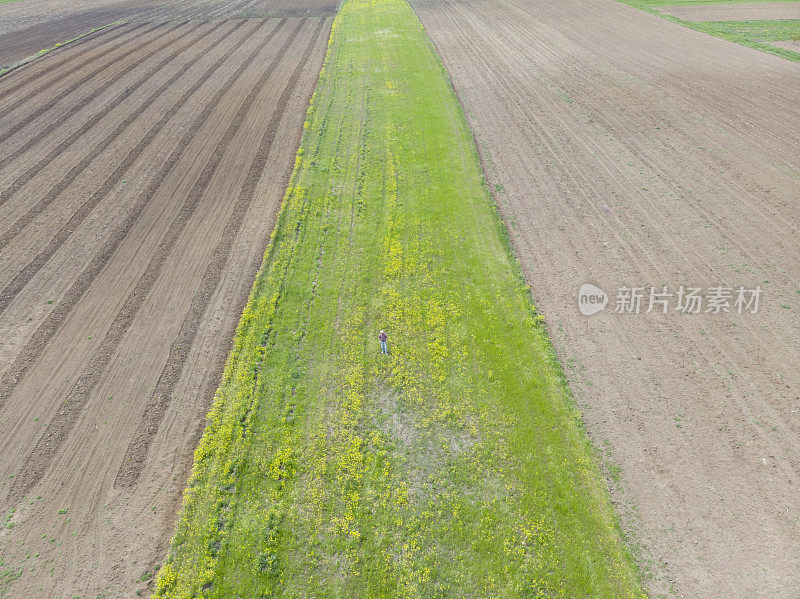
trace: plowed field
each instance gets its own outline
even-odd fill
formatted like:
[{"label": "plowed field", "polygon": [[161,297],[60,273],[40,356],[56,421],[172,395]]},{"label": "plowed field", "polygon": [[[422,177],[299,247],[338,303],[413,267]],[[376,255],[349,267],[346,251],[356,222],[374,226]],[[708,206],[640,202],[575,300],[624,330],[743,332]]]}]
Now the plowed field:
[{"label": "plowed field", "polygon": [[[12,65],[39,52],[113,23],[122,22],[144,22],[206,19],[323,16],[334,16],[337,3],[330,0],[178,0],[167,2],[160,0],[95,0],[87,4],[78,4],[64,0],[26,0],[6,3],[0,11],[0,67]],[[98,33],[94,35],[106,35],[110,32]]]},{"label": "plowed field", "polygon": [[331,22],[324,9],[317,18],[195,20],[183,17],[136,21],[111,28],[29,63],[0,79],[0,453],[0,504],[7,519],[2,534],[2,591],[8,596],[130,596],[147,586],[172,534],[177,505],[238,319],[260,262],[293,164],[307,105],[321,67]]}]

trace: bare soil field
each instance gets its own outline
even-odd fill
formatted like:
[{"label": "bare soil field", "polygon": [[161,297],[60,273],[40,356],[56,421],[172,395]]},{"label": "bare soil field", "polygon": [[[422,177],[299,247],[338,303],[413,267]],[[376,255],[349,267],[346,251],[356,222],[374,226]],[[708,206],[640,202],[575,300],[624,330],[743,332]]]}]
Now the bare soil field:
[{"label": "bare soil field", "polygon": [[[295,157],[307,106],[325,54],[331,18],[159,20],[123,24],[37,59],[0,79],[0,473],[0,503],[5,524],[0,535],[0,597],[129,597],[145,591],[172,535],[177,508],[198,440],[230,346],[233,333],[264,251]],[[331,3],[317,3],[321,15]]]},{"label": "bare soil field", "polygon": [[683,5],[659,7],[660,11],[688,21],[723,21],[789,19],[800,19],[800,3],[755,3],[751,4],[709,5]]},{"label": "bare soil field", "polygon": [[62,0],[16,0],[9,2],[5,2],[0,9],[0,35],[15,31],[23,30],[34,25],[57,18],[64,19],[83,13],[88,9],[95,10],[101,10],[121,4],[120,0],[95,0],[82,6]]},{"label": "bare soil field", "polygon": [[168,2],[161,0],[125,0],[121,1],[97,0],[79,6],[67,0],[21,0],[0,5],[0,68],[14,64],[33,55],[42,50],[115,22],[146,22],[185,19],[189,20],[206,19],[241,18],[331,17],[335,14],[337,3],[330,0],[238,0],[231,1],[215,0],[179,0]]},{"label": "bare soil field", "polygon": [[332,0],[237,0],[229,2],[222,0],[181,0],[177,2],[163,3],[156,9],[139,13],[137,20],[150,20],[186,18],[191,19],[248,18],[272,18],[317,17],[335,16],[338,3]]},{"label": "bare soil field", "polygon": [[[800,594],[800,360],[800,263],[798,252],[800,184],[800,69],[796,63],[699,33],[622,4],[604,0],[440,0],[414,0],[414,6],[448,70],[471,123],[489,178],[539,308],[543,313],[591,436],[606,463],[612,495],[623,515],[623,527],[642,547],[640,559],[653,595],[674,594],[685,597],[794,597]],[[615,294],[620,286],[666,286],[675,294],[679,286],[760,286],[764,289],[758,314],[675,313],[614,314]],[[612,299],[607,311],[589,318],[580,315],[577,305],[578,288],[587,281],[604,289]]]},{"label": "bare soil field", "polygon": [[79,7],[74,3],[61,0],[20,0],[0,5],[0,67],[11,65],[38,52],[113,22],[130,17],[143,10],[157,5],[162,0],[128,0],[121,2],[96,1]]}]

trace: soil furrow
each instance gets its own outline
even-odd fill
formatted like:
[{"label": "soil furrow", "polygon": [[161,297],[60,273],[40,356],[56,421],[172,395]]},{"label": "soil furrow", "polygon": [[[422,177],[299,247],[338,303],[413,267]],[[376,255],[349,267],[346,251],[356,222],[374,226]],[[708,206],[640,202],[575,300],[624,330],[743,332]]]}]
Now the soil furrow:
[{"label": "soil furrow", "polygon": [[[25,153],[75,115],[83,110],[109,88],[128,75],[135,69],[151,60],[157,54],[191,34],[203,24],[198,23],[177,37],[162,43],[127,67],[96,89],[88,96],[65,111],[57,118],[47,123],[47,127],[32,136],[28,136],[23,144],[0,160],[0,170],[13,161],[22,159]],[[145,75],[129,85],[115,97],[102,106],[77,130],[68,139],[76,139],[81,136],[93,126],[106,114],[136,91],[141,85],[152,73],[156,67],[147,70]],[[22,186],[34,176],[29,173],[40,170],[68,147],[62,141],[47,155],[21,175],[18,179],[23,181]]]},{"label": "soil furrow", "polygon": [[[36,69],[41,64],[47,64],[50,54],[26,67],[24,71],[14,71],[16,77],[2,81],[4,89],[0,89],[0,100],[19,92],[20,97],[4,108],[3,112],[8,114],[64,80],[74,76],[93,62],[106,57],[137,38],[149,34],[163,26],[163,23],[149,23],[145,22],[130,26],[121,25],[108,30],[117,33],[108,39],[101,39],[102,43],[90,47],[83,46],[79,48],[85,52],[78,52],[77,47],[70,47],[64,50],[63,59],[44,69]],[[32,90],[26,90],[25,87],[33,83],[40,83]],[[39,80],[54,71],[54,76],[41,81]],[[20,81],[23,75],[28,76]]]},{"label": "soil furrow", "polygon": [[[51,187],[49,191],[22,216],[0,235],[0,251],[14,239],[16,235],[42,212],[125,130],[119,126],[115,131],[108,135]],[[8,187],[0,195],[0,205],[4,204],[55,159],[65,153],[89,131],[111,112],[107,106],[102,107],[80,127],[24,172]],[[20,151],[7,159],[14,160],[37,143],[78,112],[84,108],[84,104],[76,104],[73,108],[67,111],[40,134],[31,138]],[[113,107],[126,99],[133,93],[158,70],[175,58],[171,55],[147,73],[138,81],[129,86],[110,102],[109,106]],[[173,40],[166,42],[138,60],[129,68],[135,68],[151,59],[154,54],[179,41],[194,31],[195,27]],[[126,69],[121,71],[109,81],[108,86],[112,85],[127,75],[129,71]],[[104,86],[95,90],[87,101],[91,101],[108,89]],[[0,160],[0,168],[5,165],[5,160]],[[151,103],[157,98],[151,95]]]},{"label": "soil furrow", "polygon": [[[124,24],[111,25],[82,40],[80,47],[81,52],[74,51],[75,45],[59,53],[53,51],[46,56],[26,65],[24,69],[20,67],[0,74],[4,89],[0,90],[0,101],[34,81],[51,73],[65,68],[72,62],[85,57],[85,53],[110,44],[119,39],[119,35],[133,32],[144,27],[149,23],[142,22],[132,26]],[[69,75],[73,69],[69,68],[54,78],[54,82],[60,81]],[[13,72],[14,78],[9,77]],[[59,55],[60,59],[54,57]]]},{"label": "soil furrow", "polygon": [[135,15],[143,5],[156,3],[161,0],[118,0],[116,4],[106,7],[86,6],[76,14],[50,20],[48,28],[35,25],[19,28],[0,34],[0,65],[11,66],[37,54],[42,48],[50,48],[57,44],[82,36],[90,35],[96,29]]},{"label": "soil furrow", "polygon": [[[593,147],[593,154],[606,160],[598,161],[598,172],[606,172],[608,180],[615,182],[630,204],[638,208],[638,212],[654,229],[662,232],[665,246],[672,247],[673,263],[683,263],[684,269],[696,281],[713,268],[696,244],[684,244],[680,227],[672,227],[669,218],[669,207],[664,205],[661,223],[653,216],[662,208],[646,196],[641,197],[635,192],[649,181],[629,178],[623,169],[615,168],[613,157],[604,145],[588,138],[581,146],[572,145],[570,151],[552,149],[553,156],[568,156],[572,164],[572,171],[581,172],[579,160],[573,160],[572,156],[580,156],[583,147]],[[613,115],[624,112],[622,104],[616,109],[616,101],[613,97],[597,105],[595,96],[602,97],[603,91],[599,90],[581,102],[584,107],[596,105],[598,110],[593,117],[603,124],[625,148],[653,173],[677,191],[686,190],[688,195],[693,191],[699,195],[703,190],[694,190],[696,173],[684,173],[669,166],[680,159],[679,155],[672,156],[673,160],[650,160],[632,138],[626,136],[624,127]],[[747,226],[737,230],[737,223],[716,218],[713,212],[698,204],[696,212],[715,224],[720,233],[731,237],[728,243],[738,250],[748,263],[766,269],[768,264],[761,263],[761,252],[750,252],[758,246],[753,243],[748,244],[748,235],[754,219],[770,222],[770,229],[778,231],[782,227],[758,206],[759,214],[749,216]],[[539,48],[519,46],[513,40],[523,39],[524,30],[516,24],[509,24],[511,34],[508,39],[498,41],[498,48],[516,47],[517,53],[535,63],[534,50],[551,55],[552,63],[561,65],[562,80],[560,86],[565,86],[569,81],[567,74],[574,69],[553,50],[544,46]],[[596,222],[603,223],[596,234],[621,228],[625,224],[610,211],[595,210]],[[709,166],[709,172],[703,174],[703,183],[709,184],[709,173],[718,187],[743,198],[753,197],[747,188],[728,186]],[[574,128],[567,119],[560,118],[557,125],[539,123],[535,117],[528,117],[537,131],[560,130],[569,131]],[[600,195],[600,189],[588,180],[569,193],[577,195],[588,189],[592,191],[583,206],[595,206],[590,197]],[[714,347],[723,355],[739,354],[739,348]],[[649,269],[658,273],[659,280],[667,280],[667,273],[651,264]],[[561,136],[561,140],[568,143],[570,139],[579,139],[580,133],[575,131],[567,136]],[[786,245],[781,253],[787,257],[797,253],[793,248]],[[768,351],[770,346],[761,343],[760,336],[756,334],[754,338],[764,351]],[[745,320],[740,326],[744,330],[757,333]],[[580,93],[580,88],[565,88],[572,96]],[[707,359],[709,365],[715,362],[713,350]],[[548,99],[542,95],[540,106],[547,106]],[[776,243],[781,244],[787,232],[778,236]],[[530,90],[537,90],[541,87],[531,81]],[[525,77],[526,70],[518,69],[518,77]],[[527,101],[521,110],[531,113]],[[694,338],[694,331],[687,331],[686,338]],[[645,122],[648,116],[642,113],[639,122]],[[510,89],[515,87],[507,81],[503,87]],[[794,349],[788,348],[789,355],[796,357]],[[582,70],[586,85],[589,77]],[[681,131],[674,131],[671,136],[681,135]],[[539,93],[531,91],[527,98]],[[639,247],[636,252],[641,253],[645,248]],[[708,339],[707,343],[715,343],[715,339]],[[624,246],[629,244],[623,241],[617,241]],[[757,389],[750,389],[751,393],[758,393]],[[759,429],[758,436],[765,436]],[[513,65],[508,65],[509,70],[513,70]],[[661,247],[666,254],[667,247]],[[769,444],[765,437],[764,443]]]},{"label": "soil furrow", "polygon": [[[59,0],[28,0],[4,5],[0,15],[0,46],[9,32],[30,31],[30,40],[17,35],[23,48],[42,40],[62,41],[59,32],[86,30],[115,5],[131,17],[16,67],[0,83],[0,193],[17,183],[0,208],[0,423],[5,453],[0,507],[14,502],[13,526],[2,527],[3,560],[9,570],[22,566],[20,577],[0,579],[0,596],[147,596],[154,570],[164,558],[192,455],[211,399],[221,376],[239,315],[251,288],[289,180],[308,104],[323,61],[331,22],[336,0],[164,0],[94,0],[95,7],[66,6]],[[36,499],[19,502],[31,485]],[[129,481],[124,478],[125,464],[134,463]],[[81,24],[76,16],[90,14],[94,20]]]},{"label": "soil furrow", "polygon": [[[660,230],[663,235],[662,253],[667,254],[668,246],[672,247],[674,258],[671,263],[684,263],[685,272],[689,272],[693,280],[697,280],[713,268],[693,243],[687,248],[680,248],[680,229],[671,229],[669,219],[658,225],[650,215],[657,213],[657,205],[646,207],[639,205],[639,198],[635,192],[646,181],[627,180],[628,176],[620,169],[611,170],[615,162],[603,145],[595,145],[594,155],[608,160],[598,161],[597,173],[606,172],[609,181],[614,181],[630,205],[638,207],[641,218],[651,224],[654,230]],[[592,225],[595,230],[594,236],[601,237],[604,231],[611,231],[623,228],[624,222],[609,211],[595,210],[592,198],[600,195],[600,188],[588,181],[572,189],[567,193],[579,198],[587,188],[591,192],[580,206],[580,211],[575,212],[566,207],[560,208],[564,218],[571,218],[573,227],[587,226],[582,223],[581,213],[587,205],[593,208],[595,216]],[[563,134],[560,139],[569,149],[561,148],[557,145],[550,148],[553,155],[569,157],[572,172],[582,173],[579,160],[573,160],[572,156],[581,156],[582,148],[568,143],[571,138],[579,139],[579,134],[567,120],[558,119],[556,124],[539,122],[537,118],[531,116],[531,112],[547,113],[542,107],[549,103],[543,95],[537,109],[529,107],[530,101],[521,106],[528,122],[537,131],[557,130],[570,132],[569,136]],[[690,329],[682,332],[681,337],[696,346],[698,354],[697,362],[701,362],[712,372],[719,360],[716,356],[725,355],[730,360],[727,369],[741,370],[734,364],[736,356],[746,362],[746,355],[737,347],[726,348],[714,338],[705,339],[694,330]],[[668,281],[668,272],[651,260],[648,269],[642,269],[631,278],[641,280],[653,280],[653,272],[657,273],[655,280]],[[606,110],[614,104],[611,100],[604,104],[605,110],[596,117],[608,127],[613,121],[614,110]],[[693,183],[690,177],[681,182],[681,173],[671,172],[668,177],[675,181],[677,189],[692,189]],[[758,255],[748,256],[747,247],[736,241],[737,236],[730,242],[753,264],[758,264]],[[776,454],[774,444],[762,430],[758,429],[754,433],[764,445],[771,447],[770,454]],[[640,243],[634,254],[629,252],[629,260],[633,265],[636,261],[631,258],[636,255],[656,256],[653,252]],[[620,141],[630,149],[633,140],[623,138],[623,130],[615,131],[610,126],[609,130],[621,137]],[[639,153],[634,154],[654,171],[661,171],[661,163],[648,163]],[[759,390],[742,384],[741,392],[757,394]],[[696,212],[705,216],[710,222],[714,220],[708,211],[698,207]],[[779,417],[774,411],[766,407],[766,412],[761,415],[766,418]],[[743,331],[755,332],[746,320],[740,324]],[[498,40],[498,51],[514,44]],[[563,80],[567,80],[566,74],[571,70],[565,63],[561,71]],[[766,352],[770,346],[761,343],[758,334],[755,342]],[[514,85],[507,81],[501,86],[505,89],[513,89]],[[619,246],[630,248],[630,244],[623,240],[618,240]],[[736,223],[728,223],[726,227],[731,234]],[[543,46],[538,51],[549,54],[553,52]],[[736,190],[738,196],[747,196],[746,190]],[[532,82],[529,89],[537,90],[541,87]],[[584,100],[583,106],[593,103],[594,98]],[[539,92],[530,91],[527,96],[529,100]],[[594,140],[589,139],[584,143],[589,147]],[[554,55],[552,59],[555,63],[562,62]],[[536,176],[541,179],[548,175],[540,173]],[[477,53],[484,61],[485,52]],[[797,467],[789,464],[788,468],[797,471]],[[526,53],[523,49],[518,49],[523,57]],[[705,344],[711,344],[711,348],[705,348]],[[487,64],[485,69],[494,70]],[[789,355],[796,353],[789,349]],[[511,39],[521,39],[515,35]],[[577,89],[570,92],[579,93]],[[519,69],[520,74],[526,71]]]}]

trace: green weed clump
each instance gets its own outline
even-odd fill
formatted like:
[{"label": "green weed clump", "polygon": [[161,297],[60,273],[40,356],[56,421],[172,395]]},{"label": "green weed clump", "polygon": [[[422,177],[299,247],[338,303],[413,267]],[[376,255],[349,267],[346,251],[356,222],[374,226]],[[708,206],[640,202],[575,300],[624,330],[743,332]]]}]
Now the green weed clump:
[{"label": "green weed clump", "polygon": [[[345,0],[334,23],[328,52],[305,124],[303,140],[274,233],[248,303],[195,460],[173,544],[156,580],[155,598],[316,596],[325,597],[641,597],[636,569],[623,542],[587,440],[548,341],[483,180],[473,141],[448,78],[406,0]],[[390,356],[381,355],[377,336],[380,329],[388,331]]]}]

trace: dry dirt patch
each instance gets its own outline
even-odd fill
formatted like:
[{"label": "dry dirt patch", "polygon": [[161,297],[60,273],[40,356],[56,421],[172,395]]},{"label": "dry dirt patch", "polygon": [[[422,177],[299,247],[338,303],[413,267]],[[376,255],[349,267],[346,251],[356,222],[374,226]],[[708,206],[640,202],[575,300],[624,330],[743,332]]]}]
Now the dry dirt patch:
[{"label": "dry dirt patch", "polygon": [[[416,0],[413,4],[447,67],[474,131],[489,177],[538,306],[544,315],[594,441],[622,471],[621,485],[609,481],[629,529],[644,545],[643,567],[652,574],[649,584],[654,593],[674,591],[685,597],[790,597],[800,593],[800,375],[795,365],[800,357],[800,264],[796,241],[800,228],[797,205],[800,194],[800,71],[794,63],[694,31],[618,3],[595,0],[502,0]],[[672,314],[580,316],[576,291],[588,281],[613,294],[621,286],[761,285],[764,290],[761,312],[740,317]]]},{"label": "dry dirt patch", "polygon": [[176,20],[130,23],[47,55],[0,79],[0,427],[2,448],[0,506],[8,524],[0,536],[0,556],[9,575],[1,581],[8,596],[133,596],[147,586],[172,534],[175,514],[197,441],[236,325],[260,261],[292,166],[307,105],[324,56],[331,20],[324,19]]}]

